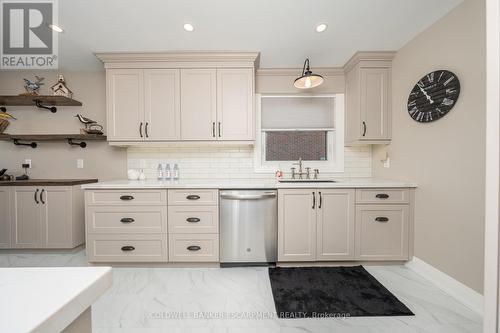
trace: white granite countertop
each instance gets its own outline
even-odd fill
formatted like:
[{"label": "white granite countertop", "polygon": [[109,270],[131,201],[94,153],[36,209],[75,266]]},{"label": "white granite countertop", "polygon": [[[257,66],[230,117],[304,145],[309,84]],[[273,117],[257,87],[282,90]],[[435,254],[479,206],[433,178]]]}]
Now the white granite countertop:
[{"label": "white granite countertop", "polygon": [[112,271],[110,267],[52,267],[48,268],[40,267],[34,268],[0,268],[0,332],[16,333],[21,332],[60,332],[71,323],[100,297],[112,284]]},{"label": "white granite countertop", "polygon": [[191,188],[195,189],[202,188],[235,189],[269,189],[292,188],[371,188],[386,187],[390,188],[413,187],[417,187],[416,183],[405,181],[375,179],[373,178],[353,178],[345,179],[337,178],[334,183],[328,182],[281,183],[276,180],[258,179],[236,179],[232,180],[216,179],[182,179],[178,181],[159,181],[155,180],[135,181],[127,180],[107,181],[82,185],[83,189],[160,189]]}]

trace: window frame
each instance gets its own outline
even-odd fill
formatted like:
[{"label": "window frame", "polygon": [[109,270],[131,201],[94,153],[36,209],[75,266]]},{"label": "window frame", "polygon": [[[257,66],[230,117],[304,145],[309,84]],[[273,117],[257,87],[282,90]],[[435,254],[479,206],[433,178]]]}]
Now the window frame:
[{"label": "window frame", "polygon": [[345,94],[278,94],[256,94],[256,115],[255,119],[256,123],[256,133],[254,149],[254,172],[259,173],[274,173],[278,168],[287,173],[296,161],[265,161],[265,131],[262,130],[262,98],[281,98],[285,97],[290,98],[313,97],[328,97],[334,99],[334,120],[335,128],[316,128],[278,129],[282,131],[289,130],[316,130],[327,131],[327,161],[305,161],[306,166],[315,169],[319,169],[321,173],[335,173],[344,171],[344,132]]}]

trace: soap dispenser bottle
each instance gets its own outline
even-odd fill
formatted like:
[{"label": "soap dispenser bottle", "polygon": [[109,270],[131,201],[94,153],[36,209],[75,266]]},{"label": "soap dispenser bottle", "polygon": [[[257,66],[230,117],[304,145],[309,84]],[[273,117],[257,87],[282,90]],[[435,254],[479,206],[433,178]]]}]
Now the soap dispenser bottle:
[{"label": "soap dispenser bottle", "polygon": [[167,163],[165,168],[164,175],[164,179],[166,180],[170,180],[171,178],[171,172],[170,165],[171,164]]},{"label": "soap dispenser bottle", "polygon": [[174,164],[172,179],[173,178],[175,180],[179,180],[179,168],[177,163]]}]

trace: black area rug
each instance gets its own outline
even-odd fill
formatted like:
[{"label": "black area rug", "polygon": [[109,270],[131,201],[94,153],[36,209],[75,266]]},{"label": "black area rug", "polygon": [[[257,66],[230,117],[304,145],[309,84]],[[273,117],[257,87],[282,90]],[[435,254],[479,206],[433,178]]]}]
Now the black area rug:
[{"label": "black area rug", "polygon": [[414,314],[390,292],[361,266],[351,267],[313,267],[269,268],[269,275],[277,313],[280,318],[342,317],[357,316],[409,316]]}]

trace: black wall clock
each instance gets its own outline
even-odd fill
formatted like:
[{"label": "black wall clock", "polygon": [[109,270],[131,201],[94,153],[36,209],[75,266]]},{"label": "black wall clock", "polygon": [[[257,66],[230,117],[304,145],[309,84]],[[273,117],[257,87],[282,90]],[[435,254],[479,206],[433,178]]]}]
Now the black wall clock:
[{"label": "black wall clock", "polygon": [[457,101],[460,93],[460,83],[458,77],[452,72],[444,70],[438,70],[428,74],[420,79],[409,94],[407,107],[409,114],[415,121],[427,123],[440,119],[445,115],[453,108]]}]

